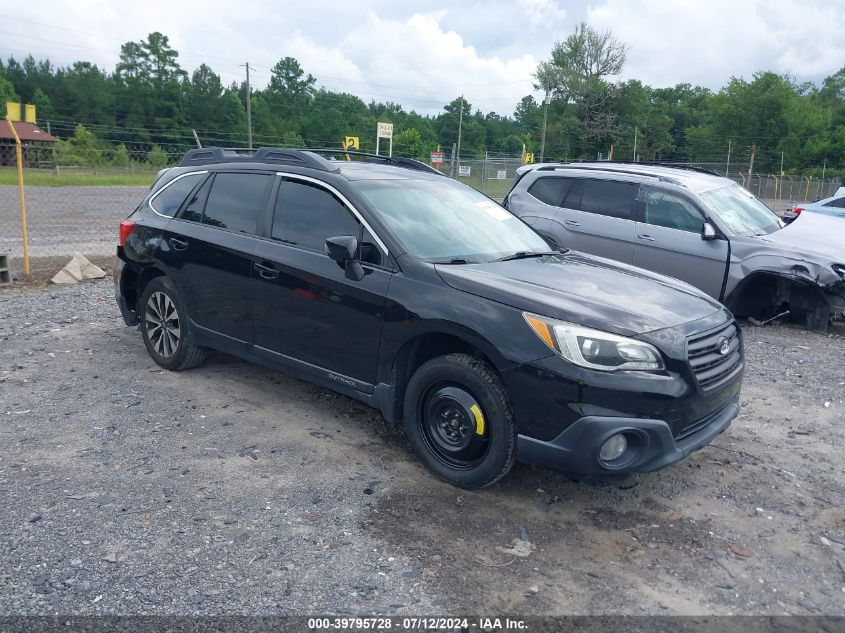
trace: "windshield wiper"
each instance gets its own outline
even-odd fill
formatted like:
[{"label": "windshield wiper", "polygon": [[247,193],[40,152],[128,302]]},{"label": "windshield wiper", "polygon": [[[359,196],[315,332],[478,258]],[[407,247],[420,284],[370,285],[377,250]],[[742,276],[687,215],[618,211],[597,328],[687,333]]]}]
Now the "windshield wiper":
[{"label": "windshield wiper", "polygon": [[539,252],[535,251],[518,251],[509,255],[492,260],[494,262],[499,262],[538,257],[559,254],[558,252],[552,251]]}]

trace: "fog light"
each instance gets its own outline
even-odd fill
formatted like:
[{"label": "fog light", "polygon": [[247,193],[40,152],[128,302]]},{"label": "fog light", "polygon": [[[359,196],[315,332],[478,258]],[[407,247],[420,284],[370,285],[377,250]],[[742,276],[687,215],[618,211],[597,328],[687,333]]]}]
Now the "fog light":
[{"label": "fog light", "polygon": [[612,436],[605,441],[600,450],[600,458],[602,461],[609,462],[618,459],[625,451],[627,447],[627,441],[624,435],[620,433]]}]

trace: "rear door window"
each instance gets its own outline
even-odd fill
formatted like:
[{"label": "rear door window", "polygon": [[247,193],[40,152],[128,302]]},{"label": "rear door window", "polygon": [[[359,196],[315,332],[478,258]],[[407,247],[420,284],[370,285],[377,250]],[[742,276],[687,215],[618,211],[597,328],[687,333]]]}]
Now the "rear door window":
[{"label": "rear door window", "polygon": [[205,172],[201,173],[193,173],[178,177],[165,186],[150,198],[149,204],[153,210],[162,215],[169,217],[173,217],[189,194],[205,175]]},{"label": "rear door window", "polygon": [[551,176],[538,178],[529,188],[527,192],[545,204],[555,206],[561,206],[572,181],[572,178],[567,178]]},{"label": "rear door window", "polygon": [[824,204],[823,206],[828,207],[845,208],[845,196],[831,201]]},{"label": "rear door window", "polygon": [[215,176],[209,192],[201,223],[235,232],[251,234],[255,234],[261,218],[266,210],[269,194],[272,187],[274,176],[266,174],[232,173],[219,173]]},{"label": "rear door window", "polygon": [[340,200],[327,190],[312,184],[290,180],[281,184],[275,206],[271,237],[276,240],[303,248],[321,252],[325,252],[325,240],[330,237],[345,236],[360,237],[360,224],[357,219]]},{"label": "rear door window", "polygon": [[598,180],[584,179],[583,184],[583,190],[581,195],[580,204],[577,208],[583,211],[611,217],[631,220],[634,203],[639,184],[606,180]]}]

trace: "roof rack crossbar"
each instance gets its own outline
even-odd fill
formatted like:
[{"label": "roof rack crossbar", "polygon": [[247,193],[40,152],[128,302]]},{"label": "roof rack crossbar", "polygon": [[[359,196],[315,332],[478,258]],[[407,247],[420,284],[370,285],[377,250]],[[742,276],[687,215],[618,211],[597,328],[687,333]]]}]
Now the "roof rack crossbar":
[{"label": "roof rack crossbar", "polygon": [[[296,165],[328,172],[336,172],[340,169],[329,161],[313,152],[309,151],[281,148],[263,147],[256,150],[251,154],[240,154],[232,149],[216,147],[189,150],[182,159],[179,166],[198,166],[218,163],[233,162],[252,162],[277,164]],[[254,150],[241,150],[249,152]]]},{"label": "roof rack crossbar", "polygon": [[441,175],[445,174],[427,164],[414,159],[402,157],[392,157],[354,150],[349,151],[342,148],[317,148],[313,149],[309,148],[307,151],[320,155],[327,154],[334,156],[341,154],[364,158],[364,162],[380,162],[406,168]]}]

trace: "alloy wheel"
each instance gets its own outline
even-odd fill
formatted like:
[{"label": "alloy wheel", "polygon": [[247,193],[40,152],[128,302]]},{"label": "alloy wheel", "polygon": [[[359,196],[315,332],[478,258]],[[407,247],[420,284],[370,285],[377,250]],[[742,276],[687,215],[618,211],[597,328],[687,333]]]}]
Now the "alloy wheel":
[{"label": "alloy wheel", "polygon": [[154,292],[149,298],[146,306],[145,319],[145,325],[147,336],[154,350],[162,357],[167,358],[171,357],[177,352],[181,338],[180,318],[174,302],[168,295],[162,292]]}]

